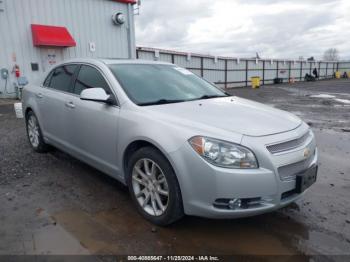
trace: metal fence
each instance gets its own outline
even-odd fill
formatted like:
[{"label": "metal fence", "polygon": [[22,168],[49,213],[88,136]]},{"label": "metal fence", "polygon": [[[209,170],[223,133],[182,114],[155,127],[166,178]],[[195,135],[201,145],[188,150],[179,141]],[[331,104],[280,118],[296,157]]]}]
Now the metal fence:
[{"label": "metal fence", "polygon": [[350,76],[350,62],[338,62],[316,61],[269,59],[243,59],[228,57],[216,57],[208,55],[192,54],[188,53],[141,47],[137,47],[136,54],[138,59],[151,60],[169,62],[185,68],[213,83],[224,88],[247,86],[251,84],[251,77],[256,76],[260,77],[263,85],[273,83],[275,78],[280,78],[283,82],[298,81],[303,81],[306,74],[311,74],[316,67],[320,79],[328,79],[333,78],[336,71],[347,72]]}]

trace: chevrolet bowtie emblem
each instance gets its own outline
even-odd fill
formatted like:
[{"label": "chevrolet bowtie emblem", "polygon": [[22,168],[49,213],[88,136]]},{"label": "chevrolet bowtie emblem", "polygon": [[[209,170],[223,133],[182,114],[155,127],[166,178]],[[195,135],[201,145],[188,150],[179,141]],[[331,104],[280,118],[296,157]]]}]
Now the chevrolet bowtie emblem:
[{"label": "chevrolet bowtie emblem", "polygon": [[305,158],[308,158],[310,155],[310,150],[311,149],[307,148],[305,149],[303,154]]}]

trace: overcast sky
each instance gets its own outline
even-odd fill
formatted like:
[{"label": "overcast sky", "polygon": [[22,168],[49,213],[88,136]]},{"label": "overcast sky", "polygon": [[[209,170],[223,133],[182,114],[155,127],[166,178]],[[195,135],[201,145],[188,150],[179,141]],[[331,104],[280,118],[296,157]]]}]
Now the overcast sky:
[{"label": "overcast sky", "polygon": [[338,49],[342,59],[350,59],[350,0],[344,0],[213,0],[142,0],[140,15],[136,17],[136,37],[138,46],[152,47],[183,51],[217,55],[244,57],[253,57],[257,51],[261,57],[283,58],[314,57],[319,60],[327,48],[333,47]]}]

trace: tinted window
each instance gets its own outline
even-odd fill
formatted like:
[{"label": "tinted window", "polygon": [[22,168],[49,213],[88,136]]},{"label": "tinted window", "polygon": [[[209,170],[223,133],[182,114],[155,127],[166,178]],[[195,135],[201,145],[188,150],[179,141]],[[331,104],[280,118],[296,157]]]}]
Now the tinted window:
[{"label": "tinted window", "polygon": [[54,70],[51,80],[50,85],[51,88],[62,91],[69,92],[71,91],[71,88],[72,78],[77,68],[77,65],[67,65],[65,66],[59,67]]},{"label": "tinted window", "polygon": [[44,82],[43,86],[48,87],[50,86],[51,79],[53,74],[53,71],[51,71],[51,72],[47,77]]},{"label": "tinted window", "polygon": [[108,95],[109,93],[110,95],[110,90],[108,85],[106,81],[100,72],[96,69],[92,67],[83,65],[81,68],[75,83],[74,93],[80,95],[83,90],[89,88],[95,88],[99,87],[104,89]]},{"label": "tinted window", "polygon": [[140,64],[117,64],[109,66],[112,72],[116,77],[127,94],[135,103],[141,105],[160,100],[187,101],[198,99],[204,96],[212,97],[213,96],[226,96],[224,92],[218,89],[218,88],[202,79],[191,72],[185,69],[170,65]]}]

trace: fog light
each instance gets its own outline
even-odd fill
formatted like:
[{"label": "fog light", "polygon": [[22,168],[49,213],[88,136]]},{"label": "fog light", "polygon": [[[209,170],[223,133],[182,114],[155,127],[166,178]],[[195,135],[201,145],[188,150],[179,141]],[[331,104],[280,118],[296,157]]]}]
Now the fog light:
[{"label": "fog light", "polygon": [[237,209],[241,208],[242,204],[242,203],[241,199],[233,199],[231,200],[230,200],[228,204],[230,209]]}]

